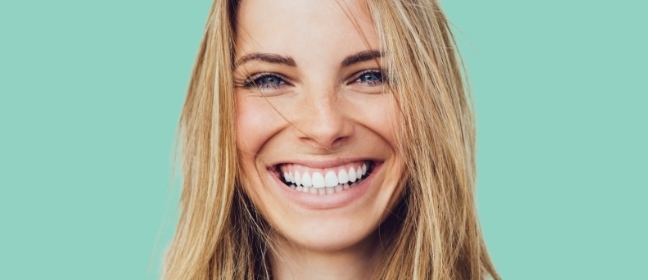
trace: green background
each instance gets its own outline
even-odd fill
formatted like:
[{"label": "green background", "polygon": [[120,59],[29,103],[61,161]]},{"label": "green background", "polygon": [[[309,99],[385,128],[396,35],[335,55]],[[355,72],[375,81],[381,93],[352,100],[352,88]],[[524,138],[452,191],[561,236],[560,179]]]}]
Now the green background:
[{"label": "green background", "polygon": [[[178,190],[171,180],[173,139],[191,68],[211,1],[122,1],[0,1],[0,279],[157,279],[161,255],[172,235]],[[443,4],[456,32],[471,77],[478,119],[478,204],[484,234],[493,260],[504,279],[648,279],[648,179],[648,144],[647,27],[646,5],[641,1],[588,1],[582,0],[510,1],[443,0]]]}]

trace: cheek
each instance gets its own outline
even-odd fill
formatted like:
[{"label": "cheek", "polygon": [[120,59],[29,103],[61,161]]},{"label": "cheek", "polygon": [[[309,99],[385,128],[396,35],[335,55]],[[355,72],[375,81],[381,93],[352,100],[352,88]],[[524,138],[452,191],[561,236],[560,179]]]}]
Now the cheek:
[{"label": "cheek", "polygon": [[354,100],[353,104],[354,108],[349,108],[350,112],[355,112],[354,118],[360,123],[381,137],[390,145],[394,152],[397,152],[397,144],[398,138],[397,136],[400,119],[398,116],[398,108],[396,107],[396,103],[391,94],[385,94],[378,97],[361,100]]},{"label": "cheek", "polygon": [[280,130],[284,121],[272,106],[262,97],[243,97],[236,100],[236,137],[237,147],[244,155],[242,159],[247,159],[256,155],[264,144],[275,134]]},{"label": "cheek", "polygon": [[262,97],[252,97],[244,96],[236,99],[236,142],[240,168],[240,178],[244,190],[256,207],[260,208],[262,212],[266,213],[265,205],[262,198],[269,196],[264,190],[260,172],[263,165],[259,163],[261,150],[283,128],[285,121],[270,103]]}]

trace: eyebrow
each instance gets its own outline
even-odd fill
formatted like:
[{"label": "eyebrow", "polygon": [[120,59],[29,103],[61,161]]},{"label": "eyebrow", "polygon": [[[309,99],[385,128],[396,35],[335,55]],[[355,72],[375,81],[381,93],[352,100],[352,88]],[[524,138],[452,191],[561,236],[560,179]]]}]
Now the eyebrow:
[{"label": "eyebrow", "polygon": [[289,57],[282,56],[277,54],[261,53],[252,53],[246,55],[242,57],[237,61],[235,62],[234,67],[235,68],[249,61],[253,60],[257,60],[264,61],[269,63],[282,64],[293,67],[295,67],[296,63],[293,58]]},{"label": "eyebrow", "polygon": [[[286,66],[296,67],[296,63],[293,58],[276,54],[266,53],[253,53],[245,55],[235,62],[234,69],[243,64],[249,61],[254,60],[258,60],[270,63],[288,65]],[[383,57],[384,53],[380,51],[374,50],[367,50],[351,55],[347,56],[341,63],[341,67],[346,67],[354,64],[371,60]]]},{"label": "eyebrow", "polygon": [[366,51],[363,51],[347,57],[342,61],[341,66],[344,67],[350,66],[350,65],[375,59],[380,58],[384,56],[384,53],[380,51],[374,50],[370,50]]}]

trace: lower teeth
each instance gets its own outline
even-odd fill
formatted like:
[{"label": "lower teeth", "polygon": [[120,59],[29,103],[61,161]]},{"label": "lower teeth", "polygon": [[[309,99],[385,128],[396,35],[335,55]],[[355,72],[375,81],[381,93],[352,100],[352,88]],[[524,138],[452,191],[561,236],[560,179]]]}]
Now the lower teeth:
[{"label": "lower teeth", "polygon": [[331,187],[323,187],[319,188],[298,186],[292,183],[288,184],[289,183],[284,182],[287,186],[297,191],[314,194],[324,195],[331,194],[347,190],[353,187],[366,178],[366,176],[352,183],[347,183],[342,185],[338,185]]},{"label": "lower teeth", "polygon": [[339,185],[332,187],[324,187],[320,188],[310,187],[297,186],[293,184],[293,185],[288,186],[291,188],[297,191],[314,194],[324,195],[328,194],[332,194],[346,190],[351,188],[358,184],[357,183],[357,182],[350,184]]}]

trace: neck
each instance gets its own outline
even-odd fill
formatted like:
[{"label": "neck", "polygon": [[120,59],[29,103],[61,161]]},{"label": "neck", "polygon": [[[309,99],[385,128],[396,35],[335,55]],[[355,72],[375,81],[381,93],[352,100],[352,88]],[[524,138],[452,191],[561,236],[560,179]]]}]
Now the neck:
[{"label": "neck", "polygon": [[359,243],[349,248],[330,250],[313,250],[300,247],[282,237],[276,235],[273,239],[274,249],[270,259],[273,273],[273,278],[277,280],[302,279],[312,279],[317,280],[334,279],[338,280],[353,279],[370,279],[375,269],[378,262],[384,254],[382,246],[379,245],[374,235],[368,237]]}]

